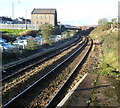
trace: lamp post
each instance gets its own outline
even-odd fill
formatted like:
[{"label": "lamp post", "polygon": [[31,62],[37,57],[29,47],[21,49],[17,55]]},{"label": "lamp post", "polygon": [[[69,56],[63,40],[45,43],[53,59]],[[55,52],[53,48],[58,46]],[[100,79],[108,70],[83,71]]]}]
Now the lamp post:
[{"label": "lamp post", "polygon": [[25,20],[26,30],[27,28],[27,10],[25,10]]},{"label": "lamp post", "polygon": [[[14,36],[14,4],[15,2],[13,0],[12,5],[12,16],[13,22],[12,20],[13,28],[13,38]],[[16,2],[19,3],[20,3],[20,1]]]},{"label": "lamp post", "polygon": [[14,2],[12,2],[12,18],[13,30],[13,38],[14,36]]}]

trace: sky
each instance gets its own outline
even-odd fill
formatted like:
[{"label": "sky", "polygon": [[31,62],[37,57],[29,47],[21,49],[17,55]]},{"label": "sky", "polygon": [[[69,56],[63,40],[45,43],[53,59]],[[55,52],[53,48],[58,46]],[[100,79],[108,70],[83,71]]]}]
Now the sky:
[{"label": "sky", "polygon": [[67,24],[76,26],[91,25],[96,25],[99,19],[104,18],[108,18],[106,19],[110,20],[113,18],[117,18],[118,16],[118,4],[119,0],[0,0],[0,16],[5,16],[12,17],[13,15],[13,10],[12,12],[13,7],[12,4],[14,1],[14,18],[21,17],[27,18],[26,17],[31,20],[31,13],[34,8],[55,8],[57,9],[58,21],[62,23],[60,24]]}]

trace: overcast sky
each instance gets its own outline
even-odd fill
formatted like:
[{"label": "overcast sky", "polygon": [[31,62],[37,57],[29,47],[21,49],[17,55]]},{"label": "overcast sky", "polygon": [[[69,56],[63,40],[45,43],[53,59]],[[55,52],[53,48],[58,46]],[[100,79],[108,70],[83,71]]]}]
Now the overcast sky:
[{"label": "overcast sky", "polygon": [[[25,17],[25,13],[27,9],[27,18],[31,19],[31,13],[34,8],[56,8],[57,10],[58,17],[58,21],[59,21],[63,24],[67,24],[79,26],[82,25],[90,25],[97,24],[98,20],[101,18],[108,18],[108,20],[112,18],[116,18],[118,15],[118,4],[119,0],[0,0],[0,16],[5,16],[12,17],[12,2],[14,2],[14,17]],[[17,2],[20,1],[20,3]]]}]

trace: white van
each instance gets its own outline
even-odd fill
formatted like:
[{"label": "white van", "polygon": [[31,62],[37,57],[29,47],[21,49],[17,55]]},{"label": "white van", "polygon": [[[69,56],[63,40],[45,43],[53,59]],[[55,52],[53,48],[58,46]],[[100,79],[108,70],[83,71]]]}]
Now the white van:
[{"label": "white van", "polygon": [[17,45],[26,46],[27,44],[27,40],[17,40],[13,42],[13,45]]}]

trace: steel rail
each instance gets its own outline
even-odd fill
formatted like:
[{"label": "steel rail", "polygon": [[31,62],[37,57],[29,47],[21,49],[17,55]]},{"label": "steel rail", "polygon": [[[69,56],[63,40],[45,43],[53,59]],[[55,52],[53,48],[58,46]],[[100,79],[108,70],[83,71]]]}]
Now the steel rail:
[{"label": "steel rail", "polygon": [[81,46],[71,55],[68,57],[54,68],[42,77],[36,81],[27,88],[24,90],[19,94],[12,99],[8,102],[3,105],[3,108],[7,107],[14,106],[14,103],[18,102],[16,101],[18,100],[23,96],[26,94],[28,94],[26,93],[30,91],[30,89],[34,88],[35,85],[39,83],[40,83],[40,81],[44,80],[47,76],[51,74],[59,67],[73,56],[74,56],[74,54],[75,54],[87,44],[88,40],[87,37],[86,39],[82,46]]},{"label": "steel rail", "polygon": [[[32,67],[45,61],[55,56],[64,51],[68,49],[76,44],[81,41],[81,40],[81,39],[77,41],[79,42],[74,43],[69,46],[68,45],[64,48],[62,49],[60,48],[55,50],[55,51],[59,50],[59,51],[54,53],[48,57],[41,59],[41,60],[34,63],[30,65],[25,67],[18,71],[10,75],[9,75],[6,77],[0,80],[0,82],[3,81],[4,81],[16,75],[17,75],[23,71],[24,71]],[[60,51],[60,49],[61,49],[61,50]],[[41,56],[42,56],[42,55],[41,54]],[[20,65],[20,64],[19,63],[19,65]]]},{"label": "steel rail", "polygon": [[[60,88],[49,102],[45,107],[45,108],[49,108],[56,107],[59,102],[58,99],[59,96],[60,97],[63,91],[63,89],[64,91],[66,87],[69,82],[69,81],[74,74],[78,68],[82,63],[87,56],[91,50],[93,45],[93,41],[90,37],[91,43],[91,44],[89,48],[86,52],[85,54],[76,66],[71,73],[69,77],[68,77],[64,83]],[[56,102],[57,99],[57,104]],[[59,99],[60,99],[61,98],[59,98]]]},{"label": "steel rail", "polygon": [[[41,53],[35,54],[34,56],[27,57],[27,59],[26,58],[24,59],[19,60],[17,63],[14,63],[9,66],[8,65],[3,66],[2,68],[5,70],[5,69],[8,69],[14,67],[15,66],[23,63],[28,61],[31,60],[31,57],[32,57],[32,59],[39,57],[39,56],[42,56],[42,55],[52,52],[53,51],[57,50],[63,47],[65,47],[63,44],[62,46],[56,48],[54,47],[49,49],[49,50],[38,53]],[[70,43],[68,43],[68,45],[65,46],[68,46],[69,44],[71,44],[71,42]],[[75,41],[72,42],[73,43],[76,41],[76,38]],[[77,40],[78,40],[78,39]],[[66,43],[65,44],[66,44]]]}]

